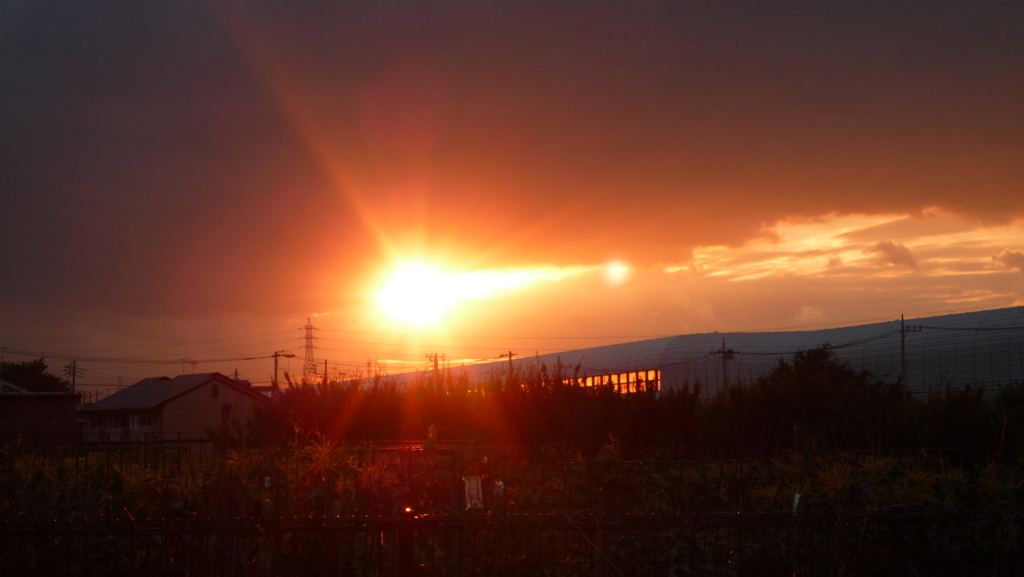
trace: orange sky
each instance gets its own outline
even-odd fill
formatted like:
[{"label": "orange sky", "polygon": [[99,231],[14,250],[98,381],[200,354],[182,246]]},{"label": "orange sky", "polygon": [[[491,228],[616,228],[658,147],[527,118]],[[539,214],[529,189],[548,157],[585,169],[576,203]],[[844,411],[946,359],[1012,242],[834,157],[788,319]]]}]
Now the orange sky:
[{"label": "orange sky", "polygon": [[[26,1],[0,7],[0,74],[10,88],[0,95],[0,170],[5,208],[0,215],[0,344],[12,348],[156,359],[255,356],[297,347],[307,316],[324,329],[317,355],[345,370],[375,357],[396,369],[422,363],[425,353],[442,352],[452,359],[491,358],[510,348],[526,354],[684,332],[815,327],[1024,304],[1024,37],[1024,15],[1014,6],[969,6],[944,2],[689,6],[671,2],[624,3],[596,9],[584,3],[313,3],[287,9],[271,3],[140,3],[128,9],[100,4],[61,12]],[[414,326],[389,315],[377,297],[394,271],[414,263],[460,278],[440,319]],[[96,362],[93,377],[106,383],[182,368]],[[261,381],[268,379],[268,362],[201,365]]]}]

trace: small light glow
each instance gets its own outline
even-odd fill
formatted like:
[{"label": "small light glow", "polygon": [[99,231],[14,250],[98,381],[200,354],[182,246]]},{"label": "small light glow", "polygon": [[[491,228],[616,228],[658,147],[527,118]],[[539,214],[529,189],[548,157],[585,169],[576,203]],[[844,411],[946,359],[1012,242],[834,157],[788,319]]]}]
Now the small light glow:
[{"label": "small light glow", "polygon": [[412,512],[412,508],[410,507],[405,507],[405,512],[410,513],[408,512]]},{"label": "small light glow", "polygon": [[606,283],[611,286],[616,286],[622,284],[629,278],[631,271],[630,267],[624,263],[616,261],[608,262],[604,267],[603,272]]}]

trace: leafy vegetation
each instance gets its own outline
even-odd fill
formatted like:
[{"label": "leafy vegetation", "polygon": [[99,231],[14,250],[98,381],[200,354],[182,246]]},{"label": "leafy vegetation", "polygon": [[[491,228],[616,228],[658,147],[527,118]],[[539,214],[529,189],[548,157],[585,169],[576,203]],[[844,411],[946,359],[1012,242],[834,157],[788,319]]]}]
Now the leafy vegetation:
[{"label": "leafy vegetation", "polygon": [[280,445],[295,438],[322,435],[334,441],[350,443],[421,440],[433,429],[440,441],[526,446],[556,445],[579,449],[591,455],[613,435],[627,454],[641,459],[644,453],[669,448],[721,455],[731,449],[755,450],[767,456],[791,450],[823,450],[848,452],[938,449],[980,452],[1012,449],[1024,441],[1024,383],[999,389],[986,397],[981,387],[945,388],[923,399],[911,398],[899,383],[887,383],[838,361],[828,346],[798,353],[792,361],[780,360],[774,371],[746,386],[737,384],[705,400],[700,385],[680,390],[618,394],[609,387],[587,388],[565,384],[572,381],[571,367],[542,365],[508,376],[495,376],[483,383],[472,383],[452,369],[423,375],[420,382],[401,390],[380,375],[348,383],[292,388],[256,423],[263,443]]},{"label": "leafy vegetation", "polygon": [[63,379],[48,372],[48,366],[44,358],[28,361],[14,362],[0,361],[0,379],[30,392],[66,392],[70,390],[70,383]]},{"label": "leafy vegetation", "polygon": [[751,386],[732,388],[704,401],[697,390],[621,395],[604,388],[589,389],[562,384],[562,366],[472,386],[452,371],[401,391],[384,380],[292,389],[254,420],[215,433],[216,458],[201,458],[194,448],[154,445],[118,449],[85,447],[50,453],[13,446],[0,453],[0,516],[30,519],[265,518],[391,516],[409,507],[422,514],[464,514],[464,476],[479,476],[485,497],[480,514],[770,512],[804,511],[871,512],[899,506],[912,510],[945,511],[1019,506],[1024,495],[1024,461],[1018,451],[1024,387],[1006,387],[985,398],[980,388],[950,389],[921,401],[837,362],[830,350],[805,351]]},{"label": "leafy vegetation", "polygon": [[919,453],[899,456],[789,453],[769,460],[688,462],[651,454],[652,461],[625,461],[613,440],[590,459],[570,449],[549,447],[533,451],[480,447],[451,449],[393,450],[345,448],[326,439],[280,449],[229,448],[221,458],[203,461],[182,450],[156,457],[157,447],[150,447],[148,456],[100,452],[78,452],[40,456],[38,452],[7,449],[0,475],[2,517],[10,519],[131,520],[154,518],[222,518],[394,516],[410,506],[417,514],[464,514],[462,477],[479,476],[485,489],[483,507],[473,513],[556,514],[587,512],[614,514],[662,514],[704,512],[791,512],[799,494],[798,511],[871,512],[898,506],[915,511],[947,511],[1020,507],[1024,498],[1024,462],[1017,460],[970,465]]}]

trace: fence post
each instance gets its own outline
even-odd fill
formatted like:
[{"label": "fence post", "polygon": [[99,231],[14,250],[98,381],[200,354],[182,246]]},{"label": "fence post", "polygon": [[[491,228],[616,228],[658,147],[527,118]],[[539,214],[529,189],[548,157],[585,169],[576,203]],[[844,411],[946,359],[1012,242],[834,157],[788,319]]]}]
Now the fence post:
[{"label": "fence post", "polygon": [[904,516],[904,508],[898,505],[890,507],[890,525],[889,546],[890,576],[894,577],[906,574],[906,534],[907,522]]},{"label": "fence post", "polygon": [[414,523],[411,517],[403,516],[399,518],[396,539],[396,575],[399,577],[412,577],[418,574],[418,567],[415,559],[414,540]]},{"label": "fence post", "polygon": [[450,533],[449,539],[451,543],[450,547],[451,555],[443,561],[447,565],[446,569],[454,565],[455,572],[454,576],[459,577],[463,576],[462,567],[461,537],[462,533],[461,528],[453,526],[449,529]]},{"label": "fence post", "polygon": [[594,552],[593,557],[595,564],[593,568],[593,577],[603,577],[606,575],[605,566],[609,561],[605,555],[604,550],[604,532],[601,519],[591,517],[595,522],[594,540],[593,544]]}]

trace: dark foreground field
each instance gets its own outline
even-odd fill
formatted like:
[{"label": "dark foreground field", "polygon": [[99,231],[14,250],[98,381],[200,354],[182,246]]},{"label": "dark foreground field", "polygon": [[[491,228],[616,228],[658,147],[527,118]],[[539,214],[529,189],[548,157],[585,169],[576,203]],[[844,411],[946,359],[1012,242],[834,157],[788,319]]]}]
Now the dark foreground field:
[{"label": "dark foreground field", "polygon": [[[0,574],[121,575],[1014,575],[1022,573],[1021,504],[1024,497],[1024,466],[1019,449],[1024,401],[1023,388],[942,390],[926,399],[911,399],[899,388],[839,365],[826,349],[806,352],[765,378],[705,399],[693,392],[623,394],[565,385],[559,367],[472,387],[448,372],[409,390],[397,391],[384,382],[295,388],[254,421],[214,432],[215,442],[202,445],[159,442],[128,446],[45,449],[10,446],[0,452]],[[479,480],[480,499],[467,501],[466,480]]]}]

